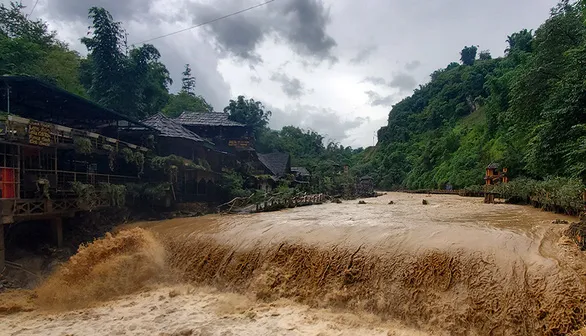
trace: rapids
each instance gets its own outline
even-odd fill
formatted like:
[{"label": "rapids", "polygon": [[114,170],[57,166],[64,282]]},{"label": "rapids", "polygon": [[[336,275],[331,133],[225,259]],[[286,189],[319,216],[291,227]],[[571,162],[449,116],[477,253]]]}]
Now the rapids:
[{"label": "rapids", "polygon": [[[120,232],[88,245],[41,285],[29,299],[35,311],[0,317],[0,323],[13,323],[17,318],[26,324],[38,317],[36,310],[74,309],[111,304],[111,313],[116,315],[119,303],[106,303],[118,296],[178,284],[214,288],[224,295],[236,293],[258,305],[288,300],[290,309],[335,309],[339,313],[364,314],[378,318],[377,329],[392,320],[403,325],[394,330],[395,334],[424,333],[454,335],[564,335],[581,328],[586,321],[586,256],[561,234],[567,225],[551,224],[554,219],[573,219],[532,208],[505,204],[487,205],[480,199],[454,196],[390,193],[361,205],[356,201],[290,209],[278,212],[247,215],[211,216],[139,223],[119,228]],[[276,329],[271,334],[296,334]],[[144,302],[132,295],[124,300]],[[220,335],[222,330],[214,329],[209,334]],[[126,328],[126,334],[141,334]],[[424,197],[430,204],[421,204]]]}]

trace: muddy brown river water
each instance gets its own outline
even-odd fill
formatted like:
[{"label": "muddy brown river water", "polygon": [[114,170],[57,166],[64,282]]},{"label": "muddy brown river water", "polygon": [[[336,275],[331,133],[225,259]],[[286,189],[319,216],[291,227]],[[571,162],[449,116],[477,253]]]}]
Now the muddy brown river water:
[{"label": "muddy brown river water", "polygon": [[78,327],[70,334],[107,333],[94,328],[111,324],[118,334],[149,334],[180,332],[186,327],[195,335],[500,335],[565,335],[582,328],[586,320],[586,256],[561,234],[568,225],[552,224],[555,219],[576,220],[529,207],[502,204],[486,205],[479,199],[454,196],[390,193],[361,205],[356,201],[290,209],[284,211],[249,215],[210,216],[139,223],[123,227],[120,234],[90,245],[38,288],[31,299],[33,311],[0,316],[0,325],[9,325],[4,334],[34,334],[42,324],[46,334],[61,335],[65,321],[75,321]]}]

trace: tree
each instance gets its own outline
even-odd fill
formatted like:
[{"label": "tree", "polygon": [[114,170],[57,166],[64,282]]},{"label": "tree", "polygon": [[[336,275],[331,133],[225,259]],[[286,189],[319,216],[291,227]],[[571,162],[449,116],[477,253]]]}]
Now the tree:
[{"label": "tree", "polygon": [[491,54],[489,50],[484,50],[480,52],[479,57],[480,60],[488,60],[492,59],[492,58]]},{"label": "tree", "polygon": [[82,81],[86,87],[91,98],[103,106],[116,110],[131,117],[143,118],[161,111],[169,99],[168,87],[172,82],[169,73],[164,64],[160,62],[161,53],[153,46],[148,44],[126,51],[125,38],[125,33],[120,23],[114,21],[110,13],[103,8],[93,7],[89,10],[89,16],[92,21],[93,32],[91,37],[82,38],[82,42],[87,48],[89,52],[87,60],[83,62],[81,75]]},{"label": "tree", "polygon": [[473,65],[476,58],[477,50],[478,50],[477,46],[469,46],[471,47],[466,46],[460,53],[461,57],[460,59],[463,65]]},{"label": "tree", "polygon": [[181,91],[177,94],[173,94],[171,95],[167,105],[163,108],[163,113],[170,117],[174,118],[179,116],[182,112],[186,111],[199,112],[213,112],[213,107],[201,96],[191,95],[184,91]]},{"label": "tree", "polygon": [[78,74],[80,66],[80,56],[76,52],[69,50],[68,46],[55,38],[55,32],[49,32],[46,23],[40,20],[30,20],[22,12],[25,7],[12,1],[10,8],[0,4],[0,74],[28,75],[37,77],[43,80],[80,95],[85,95],[85,91],[80,82]]},{"label": "tree", "polygon": [[182,80],[182,91],[183,91],[190,95],[195,96],[195,91],[196,81],[195,77],[193,77],[191,73],[191,69],[189,64],[187,64],[186,63],[184,72],[181,74],[183,75]]},{"label": "tree", "polygon": [[230,113],[230,119],[239,122],[246,124],[252,127],[256,135],[267,125],[272,112],[265,109],[264,105],[260,102],[253,99],[247,99],[243,96],[238,96],[237,100],[231,100],[228,106],[224,108],[224,112]]},{"label": "tree", "polygon": [[505,51],[505,55],[509,55],[515,52],[532,52],[533,32],[534,31],[525,29],[508,36],[506,41],[508,45]]}]

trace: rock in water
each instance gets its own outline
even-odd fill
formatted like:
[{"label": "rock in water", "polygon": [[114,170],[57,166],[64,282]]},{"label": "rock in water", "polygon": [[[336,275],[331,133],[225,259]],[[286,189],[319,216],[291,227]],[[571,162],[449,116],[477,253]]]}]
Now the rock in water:
[{"label": "rock in water", "polygon": [[361,201],[358,202],[358,204],[368,204],[366,202],[361,200]]},{"label": "rock in water", "polygon": [[395,204],[394,201],[391,201],[387,204],[391,205]]},{"label": "rock in water", "polygon": [[428,205],[428,201],[424,199],[422,201],[423,206],[424,205]]}]

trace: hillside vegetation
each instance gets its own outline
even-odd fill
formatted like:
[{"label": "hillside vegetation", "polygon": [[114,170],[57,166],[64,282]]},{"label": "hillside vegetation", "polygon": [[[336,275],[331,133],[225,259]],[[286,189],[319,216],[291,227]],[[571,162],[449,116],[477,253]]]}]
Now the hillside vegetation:
[{"label": "hillside vegetation", "polygon": [[535,31],[525,30],[511,34],[506,38],[507,46],[504,57],[492,59],[488,51],[480,52],[477,58],[477,46],[463,48],[461,63],[453,63],[431,74],[431,81],[415,90],[413,94],[395,105],[389,113],[388,125],[378,130],[378,145],[360,153],[354,170],[360,175],[371,174],[380,187],[388,189],[408,188],[413,189],[442,187],[448,183],[458,187],[481,184],[485,166],[494,161],[508,167],[513,177],[522,176],[539,180],[554,176],[584,179],[586,174],[586,27],[584,23],[583,4],[563,1],[551,10],[551,17]]}]

